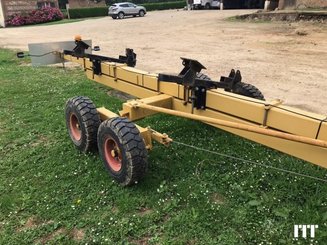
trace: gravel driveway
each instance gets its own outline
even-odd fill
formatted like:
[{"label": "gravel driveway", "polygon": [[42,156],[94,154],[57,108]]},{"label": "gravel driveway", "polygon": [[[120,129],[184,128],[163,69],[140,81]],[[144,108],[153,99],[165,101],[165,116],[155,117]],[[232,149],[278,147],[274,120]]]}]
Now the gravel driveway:
[{"label": "gravel driveway", "polygon": [[230,21],[224,19],[237,14],[252,12],[248,10],[209,10],[197,11],[169,10],[149,12],[146,17],[128,18],[121,20],[114,20],[109,17],[88,20],[66,24],[43,26],[36,26],[0,29],[0,47],[20,49],[27,50],[27,43],[72,40],[75,34],[79,34],[86,39],[93,39],[93,44],[101,46],[100,54],[115,56],[123,54],[126,47],[133,48],[138,56],[137,68],[152,72],[178,73],[182,67],[179,57],[187,57],[199,60],[207,69],[206,73],[214,80],[219,80],[220,75],[228,75],[231,68],[241,69],[244,82],[249,82],[260,88],[268,100],[279,98],[284,100],[286,104],[322,114],[327,114],[327,25],[309,22],[290,23],[286,22],[261,23]]}]

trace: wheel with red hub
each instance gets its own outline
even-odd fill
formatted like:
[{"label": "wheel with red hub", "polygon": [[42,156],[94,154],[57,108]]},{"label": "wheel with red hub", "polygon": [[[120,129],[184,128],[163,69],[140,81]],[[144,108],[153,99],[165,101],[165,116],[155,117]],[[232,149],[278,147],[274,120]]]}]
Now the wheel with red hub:
[{"label": "wheel with red hub", "polygon": [[97,147],[97,133],[100,123],[101,123],[99,115],[93,102],[87,97],[82,96],[78,96],[72,98],[67,101],[66,106],[65,112],[66,120],[66,124],[70,137],[74,144],[80,151],[85,152],[89,151]]},{"label": "wheel with red hub", "polygon": [[147,167],[147,151],[143,139],[134,123],[125,118],[116,117],[116,118],[109,119],[101,123],[98,132],[98,149],[105,166],[111,176],[119,183],[123,186],[133,185],[139,181],[144,177]]}]

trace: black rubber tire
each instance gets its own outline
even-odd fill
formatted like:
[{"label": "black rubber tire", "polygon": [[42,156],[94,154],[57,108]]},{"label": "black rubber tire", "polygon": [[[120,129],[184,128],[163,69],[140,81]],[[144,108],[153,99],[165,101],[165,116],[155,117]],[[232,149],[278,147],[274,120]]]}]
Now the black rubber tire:
[{"label": "black rubber tire", "polygon": [[139,11],[139,16],[142,17],[146,16],[145,15],[145,12],[142,10]]},{"label": "black rubber tire", "polygon": [[[230,92],[237,94],[252,98],[258,99],[264,101],[265,99],[262,93],[258,88],[253,85],[241,82],[239,83],[238,83],[236,88]],[[206,75],[202,73],[197,73],[196,77],[200,79],[207,80],[211,80],[211,78]]]},{"label": "black rubber tire", "polygon": [[123,12],[119,12],[117,16],[118,16],[119,19],[124,19],[125,15]]},{"label": "black rubber tire", "polygon": [[[66,103],[65,111],[66,125],[69,135],[75,146],[82,152],[87,152],[96,149],[97,145],[97,134],[98,128],[101,122],[96,107],[92,101],[87,97],[82,96],[78,96],[69,99]],[[78,137],[73,133],[74,132],[78,132]]]},{"label": "black rubber tire", "polygon": [[209,3],[207,3],[206,2],[205,9],[210,9],[211,7]]},{"label": "black rubber tire", "polygon": [[114,15],[113,14],[112,19],[117,19],[117,17],[118,16]]},{"label": "black rubber tire", "polygon": [[[147,168],[147,152],[145,144],[136,125],[125,118],[117,117],[115,118],[109,119],[101,123],[98,132],[98,145],[99,153],[108,172],[115,180],[123,186],[129,186],[138,183],[145,175]],[[117,164],[120,164],[116,170],[112,168],[117,167]]]},{"label": "black rubber tire", "polygon": [[248,97],[257,99],[261,100],[265,100],[265,99],[262,93],[258,88],[253,85],[241,82],[239,83],[238,83],[236,88],[231,92]]}]

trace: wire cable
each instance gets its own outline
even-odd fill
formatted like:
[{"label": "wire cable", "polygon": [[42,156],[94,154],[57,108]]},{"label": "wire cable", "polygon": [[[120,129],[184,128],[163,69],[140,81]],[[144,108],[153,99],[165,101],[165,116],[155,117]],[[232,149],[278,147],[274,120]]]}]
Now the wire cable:
[{"label": "wire cable", "polygon": [[50,51],[52,52],[48,52],[43,54],[37,55],[33,54],[29,54],[28,56],[35,57],[42,57],[50,54],[54,54],[58,51]]},{"label": "wire cable", "polygon": [[278,171],[302,177],[309,178],[315,180],[321,181],[327,183],[327,179],[324,179],[317,177],[312,176],[301,173],[296,172],[289,170],[284,169],[261,163],[258,163],[250,160],[244,159],[226,154],[212,151],[195,146],[173,140],[172,143],[195,149],[195,150],[202,151],[217,155],[233,159],[259,166],[272,169]]}]

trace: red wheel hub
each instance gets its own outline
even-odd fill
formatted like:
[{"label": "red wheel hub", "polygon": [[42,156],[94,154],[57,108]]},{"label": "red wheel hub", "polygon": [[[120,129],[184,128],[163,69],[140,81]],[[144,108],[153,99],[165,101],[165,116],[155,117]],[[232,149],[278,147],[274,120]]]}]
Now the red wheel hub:
[{"label": "red wheel hub", "polygon": [[116,142],[116,141],[111,138],[107,138],[105,141],[104,146],[104,153],[107,164],[109,165],[111,169],[117,172],[121,170],[122,166],[122,155],[117,143]]},{"label": "red wheel hub", "polygon": [[76,115],[72,113],[70,116],[70,128],[71,134],[74,139],[74,140],[79,141],[81,139],[82,135],[82,134],[78,120],[77,116]]}]

